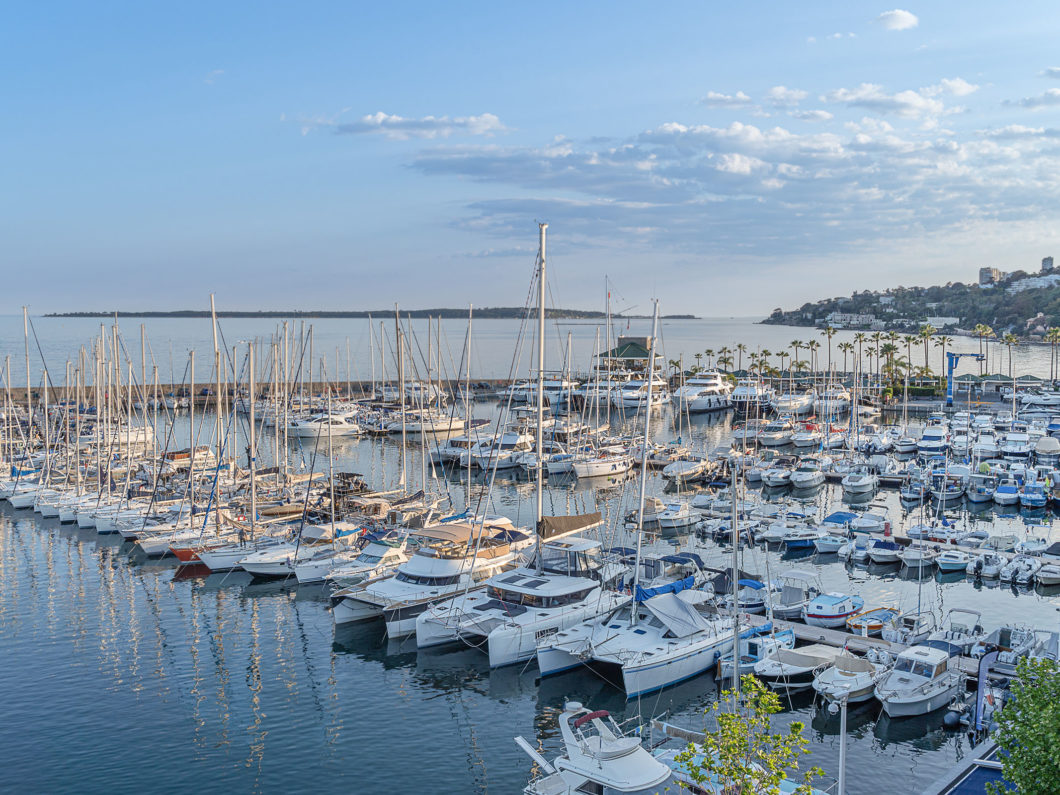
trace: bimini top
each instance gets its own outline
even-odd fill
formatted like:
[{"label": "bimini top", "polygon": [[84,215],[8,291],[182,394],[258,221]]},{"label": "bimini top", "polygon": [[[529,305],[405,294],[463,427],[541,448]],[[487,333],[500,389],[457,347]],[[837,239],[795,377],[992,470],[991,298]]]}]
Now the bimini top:
[{"label": "bimini top", "polygon": [[711,629],[711,625],[707,621],[696,609],[673,593],[663,593],[652,597],[643,602],[644,606],[670,630],[673,635],[679,638],[683,638],[705,630]]}]

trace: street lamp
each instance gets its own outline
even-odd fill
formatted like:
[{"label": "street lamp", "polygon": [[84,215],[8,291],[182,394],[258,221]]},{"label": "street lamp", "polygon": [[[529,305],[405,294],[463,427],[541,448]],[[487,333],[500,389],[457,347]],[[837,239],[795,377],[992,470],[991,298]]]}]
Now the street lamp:
[{"label": "street lamp", "polygon": [[838,786],[837,795],[845,795],[845,774],[846,752],[847,714],[848,698],[849,694],[845,693],[838,701],[832,701],[828,707],[830,715],[840,714],[840,740]]}]

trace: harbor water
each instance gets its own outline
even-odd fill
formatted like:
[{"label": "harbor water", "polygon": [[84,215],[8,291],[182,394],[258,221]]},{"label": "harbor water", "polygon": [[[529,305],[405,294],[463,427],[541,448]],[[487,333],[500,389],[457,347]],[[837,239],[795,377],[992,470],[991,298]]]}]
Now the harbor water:
[{"label": "harbor water", "polygon": [[[0,512],[0,651],[5,719],[0,725],[0,744],[7,769],[0,789],[21,792],[108,791],[280,792],[319,789],[350,792],[519,793],[532,765],[511,739],[521,734],[551,758],[561,747],[555,720],[567,699],[609,711],[629,727],[661,715],[690,728],[703,728],[703,714],[720,688],[710,673],[628,703],[622,691],[590,672],[579,670],[540,680],[534,664],[491,670],[481,651],[462,647],[416,652],[414,641],[387,641],[381,623],[334,627],[323,588],[252,580],[245,573],[213,574],[166,559],[145,560],[117,536],[103,536],[4,505]],[[949,607],[974,607],[988,629],[1014,620],[1055,630],[1060,602],[1055,592],[976,582],[962,575],[926,575],[922,582],[897,567],[845,566],[833,556],[795,558],[748,548],[742,568],[772,580],[791,567],[817,572],[826,588],[862,594],[867,605],[931,609],[940,617]],[[942,729],[942,714],[891,721],[872,703],[850,709],[846,791],[873,794],[884,780],[892,791],[919,791],[968,752],[966,737]],[[620,519],[637,505],[636,480],[591,483],[551,479],[544,498],[547,513],[605,512],[605,545],[630,543]],[[838,773],[839,723],[810,693],[786,702],[777,725],[796,719],[806,723],[813,761],[833,780]],[[334,468],[359,472],[381,489],[397,481],[400,447],[393,437],[336,442]],[[452,496],[445,510],[459,511],[484,493],[481,478],[431,472],[411,441],[406,464],[414,486],[426,471],[428,485]],[[524,476],[497,479],[488,507],[525,526],[533,522],[533,486]],[[1022,535],[1050,533],[1051,515],[988,512],[955,514],[960,524]],[[732,419],[726,414],[699,418],[679,430],[684,441],[705,452],[728,440]],[[885,504],[898,535],[921,517],[903,512],[896,492],[881,491],[874,502]],[[327,471],[326,453],[307,442],[290,446],[292,464]],[[820,516],[844,505],[838,487],[827,485],[804,504]],[[679,434],[669,409],[654,415],[657,442]],[[731,553],[711,542],[698,549],[710,566],[727,567]],[[483,403],[474,409],[481,417],[495,417],[496,405]],[[663,480],[651,474],[648,493],[663,494]],[[186,420],[177,420],[176,437],[187,432]],[[765,500],[789,499],[783,494],[761,494]]]}]

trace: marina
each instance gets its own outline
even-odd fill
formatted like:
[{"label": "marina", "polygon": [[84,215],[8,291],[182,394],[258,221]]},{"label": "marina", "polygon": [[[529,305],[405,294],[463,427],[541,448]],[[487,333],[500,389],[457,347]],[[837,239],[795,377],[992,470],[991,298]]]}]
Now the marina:
[{"label": "marina", "polygon": [[[895,423],[857,393],[873,391],[867,376],[822,372],[801,380],[744,376],[746,400],[721,372],[682,394],[682,373],[663,376],[659,334],[603,347],[585,363],[562,358],[562,376],[547,385],[544,345],[527,381],[471,385],[469,320],[457,378],[441,379],[439,326],[425,351],[399,317],[373,341],[373,380],[327,382],[324,355],[312,384],[287,363],[307,355],[314,329],[286,329],[227,353],[219,342],[205,375],[189,351],[184,385],[162,392],[143,326],[137,363],[114,324],[63,368],[30,357],[26,321],[26,399],[19,406],[10,356],[6,359],[3,451],[10,468],[4,492],[1,626],[15,641],[10,659],[30,690],[39,657],[74,660],[58,687],[74,704],[87,692],[121,693],[108,705],[129,714],[168,713],[186,760],[265,791],[293,753],[308,752],[316,776],[342,780],[346,755],[367,756],[377,740],[360,716],[366,711],[396,711],[429,732],[452,784],[411,783],[438,791],[521,791],[527,758],[550,749],[549,721],[574,700],[636,724],[660,720],[697,731],[702,710],[718,697],[739,636],[741,671],[754,671],[782,695],[782,720],[809,724],[812,759],[834,781],[851,765],[882,765],[910,787],[926,787],[967,751],[969,738],[944,726],[952,709],[961,714],[987,649],[1004,650],[991,667],[993,677],[1011,676],[1020,655],[1056,656],[1060,548],[1051,535],[1058,475],[1048,389],[1018,389],[990,414],[958,407]],[[918,654],[940,666],[929,697],[912,702],[885,683],[896,665],[916,670]],[[860,682],[842,742],[847,761],[840,766],[831,700],[842,699],[844,676]],[[37,768],[43,789],[102,773],[87,756],[81,763]],[[28,763],[42,737],[10,737],[16,758]],[[1008,479],[1017,484],[1013,503],[991,496]],[[844,792],[869,792],[872,784],[847,776]],[[84,715],[89,727],[106,725],[106,710]],[[829,685],[820,677],[834,664],[847,672]],[[537,339],[552,335],[539,311]],[[52,368],[64,373],[63,394],[53,383]],[[530,737],[530,752],[504,737]]]}]

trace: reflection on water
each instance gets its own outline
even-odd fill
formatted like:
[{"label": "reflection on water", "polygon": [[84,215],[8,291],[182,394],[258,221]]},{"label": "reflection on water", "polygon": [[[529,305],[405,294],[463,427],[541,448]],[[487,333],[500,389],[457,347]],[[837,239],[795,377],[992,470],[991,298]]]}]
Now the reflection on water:
[{"label": "reflection on water", "polygon": [[[0,742],[13,777],[28,790],[103,789],[119,793],[143,790],[145,770],[162,772],[163,788],[254,791],[335,786],[361,791],[400,791],[461,792],[519,792],[530,765],[510,739],[517,734],[538,739],[548,756],[559,749],[555,719],[568,699],[611,711],[619,721],[663,715],[692,728],[702,728],[704,711],[718,695],[718,685],[709,674],[632,702],[600,676],[582,669],[541,680],[534,665],[491,670],[481,650],[458,646],[417,653],[411,640],[390,641],[379,623],[333,628],[324,588],[255,580],[241,572],[211,574],[202,567],[139,557],[121,538],[65,526],[5,507],[0,510],[0,637],[3,643],[6,719],[0,726]],[[923,606],[939,614],[952,605],[975,605],[989,628],[1009,618],[1017,605],[1021,620],[1052,628],[1059,589],[1000,588],[997,582],[872,564],[848,566],[808,549],[789,554],[747,549],[744,567],[773,579],[792,566],[817,572],[828,589],[861,592],[868,605]],[[964,740],[941,730],[941,715],[893,722],[871,704],[851,708],[849,721],[849,792],[875,792],[882,774],[897,788],[917,791],[960,757]],[[554,513],[583,513],[600,506],[612,527],[635,505],[635,479],[599,483],[551,478],[545,508]],[[791,698],[778,721],[800,720],[809,725],[815,764],[836,775],[838,721],[805,693]],[[363,472],[373,484],[395,483],[400,447],[394,440],[356,440],[340,444],[335,466]],[[527,525],[532,519],[532,485],[522,472],[498,478],[489,507]],[[450,509],[459,510],[482,494],[482,480],[459,472],[436,473],[450,485]],[[685,439],[709,451],[723,440],[732,420],[720,416],[684,429]],[[1020,515],[985,510],[957,521],[1004,532],[1025,533]],[[880,493],[873,502],[886,504],[898,533],[919,520],[919,511],[905,512],[895,493]],[[820,517],[841,504],[839,489],[827,485],[815,494],[797,496]],[[700,549],[709,565],[728,566],[730,553],[708,542]],[[421,477],[416,443],[409,444],[411,482]],[[660,440],[675,436],[669,413],[657,425]],[[605,543],[625,544],[630,538],[619,528]],[[649,491],[662,494],[663,481],[653,474]],[[417,764],[392,764],[411,751]],[[787,497],[773,490],[760,496],[774,501]],[[475,405],[476,413],[492,417],[490,406]]]}]

